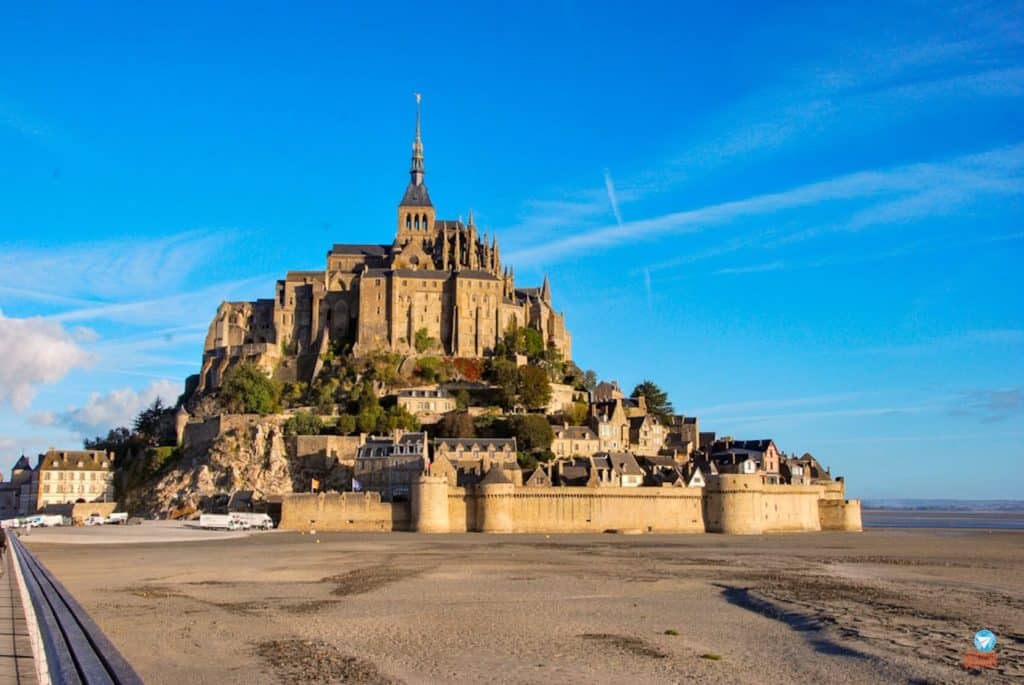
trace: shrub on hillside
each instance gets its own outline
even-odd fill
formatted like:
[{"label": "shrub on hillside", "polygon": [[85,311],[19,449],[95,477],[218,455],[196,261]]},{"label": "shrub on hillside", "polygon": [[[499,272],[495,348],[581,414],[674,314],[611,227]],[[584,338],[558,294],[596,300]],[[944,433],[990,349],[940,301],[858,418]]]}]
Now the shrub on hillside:
[{"label": "shrub on hillside", "polygon": [[228,411],[238,413],[267,414],[277,411],[280,405],[280,388],[256,365],[249,363],[240,363],[228,370],[224,378],[220,393],[221,402]]},{"label": "shrub on hillside", "polygon": [[310,412],[300,411],[286,421],[284,428],[286,436],[307,435],[316,435],[320,434],[323,428],[323,422],[320,417]]}]

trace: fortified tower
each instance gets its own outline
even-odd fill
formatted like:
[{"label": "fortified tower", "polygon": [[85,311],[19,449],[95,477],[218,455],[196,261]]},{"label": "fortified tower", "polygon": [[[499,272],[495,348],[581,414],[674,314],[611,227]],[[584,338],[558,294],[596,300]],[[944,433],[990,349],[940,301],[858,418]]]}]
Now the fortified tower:
[{"label": "fortified tower", "polygon": [[478,501],[478,523],[480,532],[491,533],[506,533],[515,531],[515,525],[511,511],[512,498],[514,494],[515,486],[500,466],[493,466],[478,485],[479,490]]},{"label": "fortified tower", "polygon": [[721,474],[708,477],[704,493],[705,523],[707,532],[734,534],[758,534],[763,532],[763,485],[761,476],[756,474]]},{"label": "fortified tower", "polygon": [[410,495],[410,529],[416,532],[429,533],[445,533],[450,532],[450,526],[448,504],[448,481],[447,476],[424,474],[413,483]]}]

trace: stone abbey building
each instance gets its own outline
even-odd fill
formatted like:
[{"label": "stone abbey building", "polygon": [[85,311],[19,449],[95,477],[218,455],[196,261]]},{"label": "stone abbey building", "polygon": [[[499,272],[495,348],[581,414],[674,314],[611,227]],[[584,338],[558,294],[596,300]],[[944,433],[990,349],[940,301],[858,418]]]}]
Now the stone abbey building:
[{"label": "stone abbey building", "polygon": [[310,380],[316,373],[317,360],[335,339],[351,342],[356,355],[382,349],[400,353],[414,353],[417,332],[422,331],[436,343],[431,353],[457,357],[484,357],[508,329],[525,326],[538,330],[548,345],[556,347],[566,360],[571,358],[571,340],[562,314],[553,310],[548,280],[539,288],[516,288],[513,269],[502,264],[497,236],[480,235],[470,210],[468,221],[437,219],[425,182],[425,168],[418,106],[409,183],[397,208],[395,239],[391,244],[335,244],[327,254],[325,268],[320,271],[293,271],[277,282],[274,299],[221,303],[206,337],[199,390],[218,387],[228,366],[244,360],[299,380]]}]

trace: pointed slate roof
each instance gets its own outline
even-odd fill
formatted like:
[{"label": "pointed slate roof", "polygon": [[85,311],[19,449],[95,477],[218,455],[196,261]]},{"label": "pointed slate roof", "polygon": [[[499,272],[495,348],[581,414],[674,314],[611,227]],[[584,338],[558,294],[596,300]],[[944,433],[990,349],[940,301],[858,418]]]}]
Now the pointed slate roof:
[{"label": "pointed slate roof", "polygon": [[491,468],[480,482],[480,485],[513,484],[513,483],[505,473],[503,468],[496,466]]}]

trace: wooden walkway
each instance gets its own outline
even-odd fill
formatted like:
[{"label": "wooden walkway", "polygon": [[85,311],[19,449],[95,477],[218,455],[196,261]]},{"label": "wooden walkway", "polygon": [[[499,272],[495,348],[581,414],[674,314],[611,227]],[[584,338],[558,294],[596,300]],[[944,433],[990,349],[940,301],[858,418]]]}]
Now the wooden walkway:
[{"label": "wooden walkway", "polygon": [[4,553],[0,569],[0,685],[26,685],[36,682],[36,672],[20,593],[12,565],[11,554]]}]

